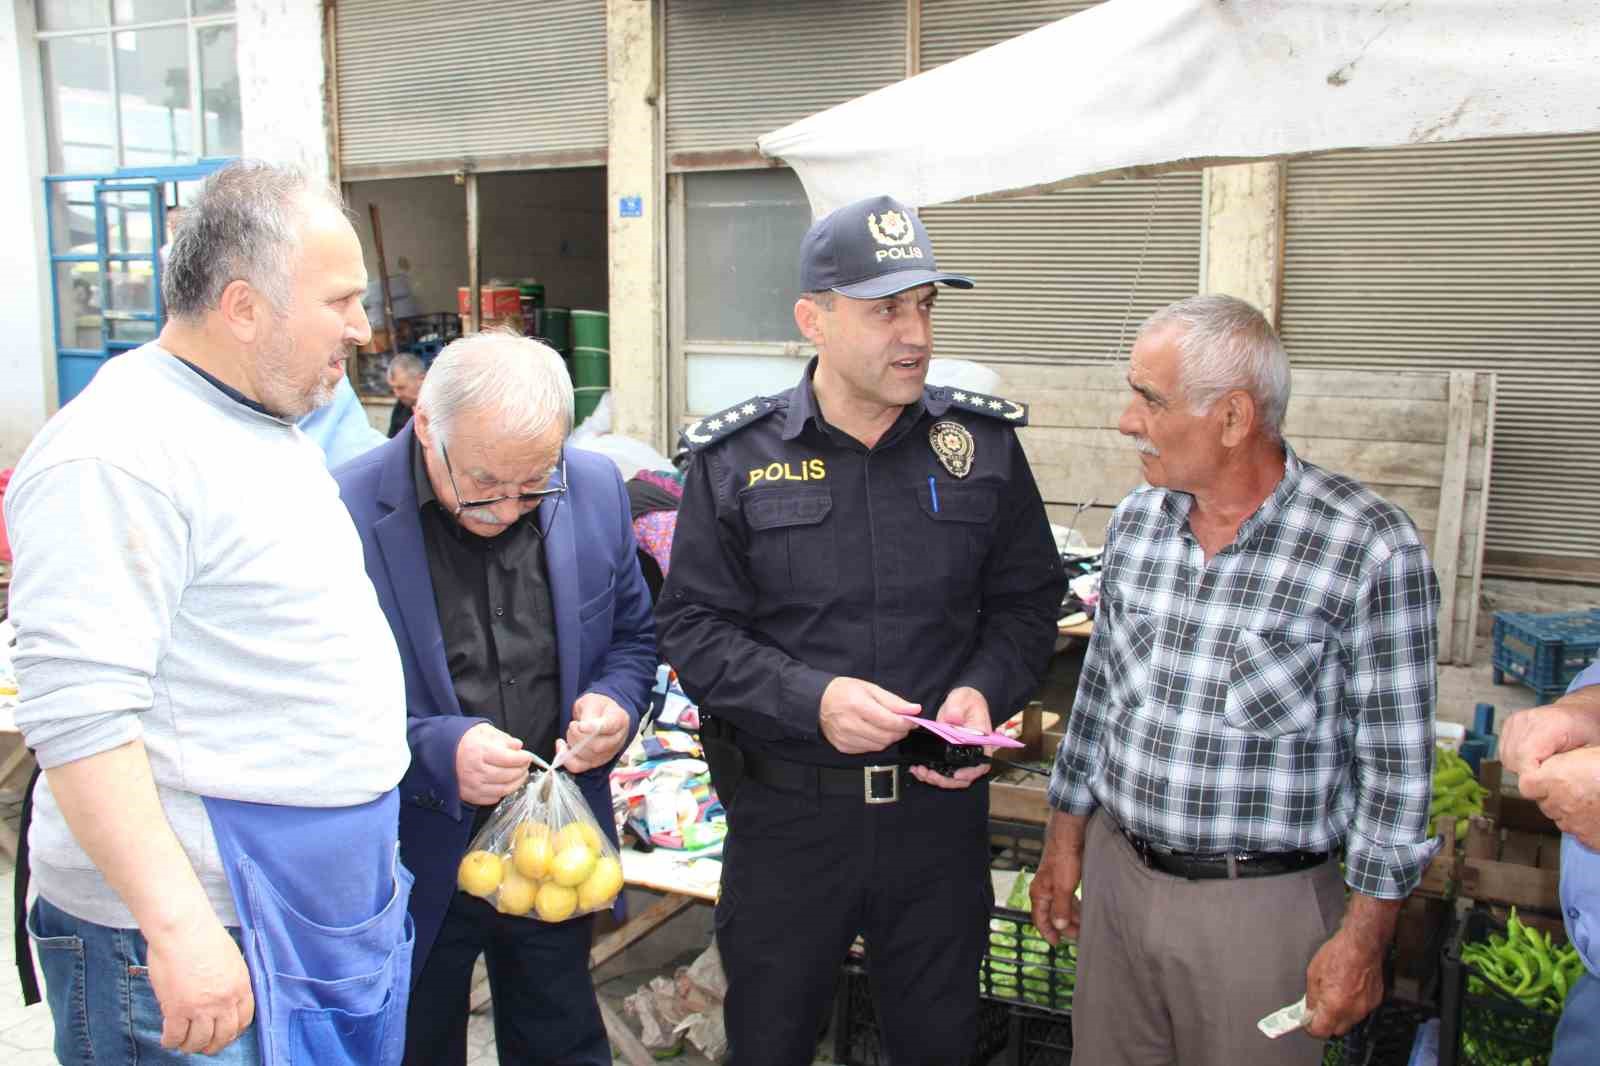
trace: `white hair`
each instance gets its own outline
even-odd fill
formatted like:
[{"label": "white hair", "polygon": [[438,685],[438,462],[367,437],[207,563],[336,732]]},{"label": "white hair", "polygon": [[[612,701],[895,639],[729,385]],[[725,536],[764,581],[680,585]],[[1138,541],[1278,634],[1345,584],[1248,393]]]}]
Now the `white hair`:
[{"label": "white hair", "polygon": [[426,413],[438,442],[445,443],[456,420],[469,411],[487,414],[495,430],[507,437],[527,439],[538,436],[559,423],[564,436],[572,428],[574,400],[571,380],[561,356],[547,345],[509,330],[489,330],[453,341],[436,358],[423,379],[417,406]]},{"label": "white hair", "polygon": [[1179,378],[1185,398],[1196,413],[1205,413],[1228,392],[1241,388],[1255,400],[1261,430],[1270,438],[1280,439],[1291,390],[1291,374],[1287,354],[1273,328],[1255,307],[1235,297],[1214,294],[1196,296],[1171,304],[1153,313],[1140,328],[1140,337],[1173,325],[1183,330],[1177,342],[1181,356]]}]

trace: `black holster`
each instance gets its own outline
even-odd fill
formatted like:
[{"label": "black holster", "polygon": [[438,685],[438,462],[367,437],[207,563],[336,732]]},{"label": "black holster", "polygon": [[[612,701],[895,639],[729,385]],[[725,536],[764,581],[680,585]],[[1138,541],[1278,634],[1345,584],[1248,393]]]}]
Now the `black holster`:
[{"label": "black holster", "polygon": [[701,711],[700,739],[713,786],[726,811],[731,811],[735,795],[745,776],[745,759],[735,740],[736,730],[728,723]]}]

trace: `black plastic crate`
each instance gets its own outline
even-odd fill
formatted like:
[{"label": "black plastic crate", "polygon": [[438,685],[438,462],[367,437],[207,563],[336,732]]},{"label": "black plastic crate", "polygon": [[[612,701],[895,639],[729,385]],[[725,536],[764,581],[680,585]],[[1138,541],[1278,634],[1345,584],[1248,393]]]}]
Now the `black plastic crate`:
[{"label": "black plastic crate", "polygon": [[[880,1031],[865,970],[855,963],[847,963],[842,970],[836,992],[833,1034],[833,1058],[841,1066],[877,1066],[887,1061],[880,1044]],[[979,1000],[978,1045],[970,1066],[986,1066],[1007,1046],[1011,1036],[1012,1022],[1010,1011],[1003,1004]]]},{"label": "black plastic crate", "polygon": [[1037,870],[1043,850],[1043,827],[1037,824],[991,819],[989,823],[990,868],[1002,871],[1027,869],[1031,871]]},{"label": "black plastic crate", "polygon": [[1439,1066],[1477,1066],[1483,1062],[1528,1064],[1532,1066],[1545,1066],[1550,1060],[1559,1013],[1531,1009],[1481,979],[1468,986],[1474,970],[1460,959],[1461,949],[1468,944],[1485,940],[1494,932],[1504,932],[1504,927],[1485,911],[1474,909],[1465,915],[1457,935],[1447,944],[1441,964],[1441,1021]]},{"label": "black plastic crate", "polygon": [[1419,1027],[1433,1016],[1432,1012],[1419,1005],[1389,1000],[1381,1004],[1364,1027],[1342,1038],[1328,1041],[1322,1066],[1408,1066]]},{"label": "black plastic crate", "polygon": [[996,905],[991,915],[989,937],[980,966],[980,993],[986,997],[1064,1016],[1070,1013],[1077,974],[1076,945],[1064,939],[1053,947],[1039,936],[1027,913]]},{"label": "black plastic crate", "polygon": [[1072,1059],[1072,1032],[1070,1015],[1052,1011],[1048,1012],[1018,1007],[1012,1010],[1012,1030],[1007,1066],[1070,1066]]}]

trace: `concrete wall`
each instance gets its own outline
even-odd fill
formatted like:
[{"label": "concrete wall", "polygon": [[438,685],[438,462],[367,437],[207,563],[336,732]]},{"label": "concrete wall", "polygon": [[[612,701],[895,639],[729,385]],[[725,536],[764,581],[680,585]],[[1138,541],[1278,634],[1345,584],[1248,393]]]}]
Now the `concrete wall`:
[{"label": "concrete wall", "polygon": [[[535,277],[545,285],[548,305],[603,310],[607,308],[608,239],[605,213],[606,175],[600,168],[497,173],[479,175],[480,263],[484,281],[500,277]],[[458,284],[466,284],[464,268]]]},{"label": "concrete wall", "polygon": [[1261,310],[1269,322],[1276,324],[1281,292],[1283,233],[1283,163],[1267,162],[1208,168],[1205,180],[1203,263],[1204,292],[1232,295],[1249,302]]},{"label": "concrete wall", "polygon": [[8,236],[0,245],[0,277],[7,279],[0,291],[0,403],[0,469],[13,465],[56,405],[56,379],[42,185],[45,163],[45,135],[32,0],[16,0],[0,6],[0,144],[11,146],[9,165],[0,170],[0,231]]},{"label": "concrete wall", "polygon": [[[669,429],[663,307],[666,293],[662,252],[665,236],[659,95],[660,75],[657,36],[660,5],[652,0],[607,0],[609,161],[606,206],[611,251],[610,274],[610,317],[612,398],[616,431],[667,450],[677,434]],[[623,217],[620,208],[623,198],[637,197],[641,208],[637,217]]]},{"label": "concrete wall", "polygon": [[326,81],[324,56],[322,3],[318,0],[237,0],[238,53],[244,155],[281,163],[294,163],[320,174],[330,174],[329,123],[325,101]]},{"label": "concrete wall", "polygon": [[[479,176],[480,260],[483,279],[534,277],[545,283],[547,303],[553,306],[607,308],[607,234],[604,214],[605,176],[599,169],[487,173]],[[457,308],[457,288],[468,283],[465,190],[450,176],[347,183],[346,190],[366,256],[369,277],[379,276],[368,205],[378,205],[389,274],[407,273],[419,313],[451,311]]]},{"label": "concrete wall", "polygon": [[451,311],[456,308],[456,287],[465,284],[467,275],[465,198],[463,189],[449,176],[348,183],[346,195],[365,254],[368,275],[375,280],[379,274],[370,220],[370,204],[378,206],[388,272],[407,273],[419,313]]}]

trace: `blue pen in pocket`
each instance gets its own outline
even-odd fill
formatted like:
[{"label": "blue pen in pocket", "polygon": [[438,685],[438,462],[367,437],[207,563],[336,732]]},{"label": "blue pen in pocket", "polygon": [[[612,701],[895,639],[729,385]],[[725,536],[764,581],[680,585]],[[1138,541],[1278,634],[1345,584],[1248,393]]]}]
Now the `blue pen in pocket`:
[{"label": "blue pen in pocket", "polygon": [[932,510],[934,513],[938,513],[940,509],[935,477],[931,474],[928,478]]}]

